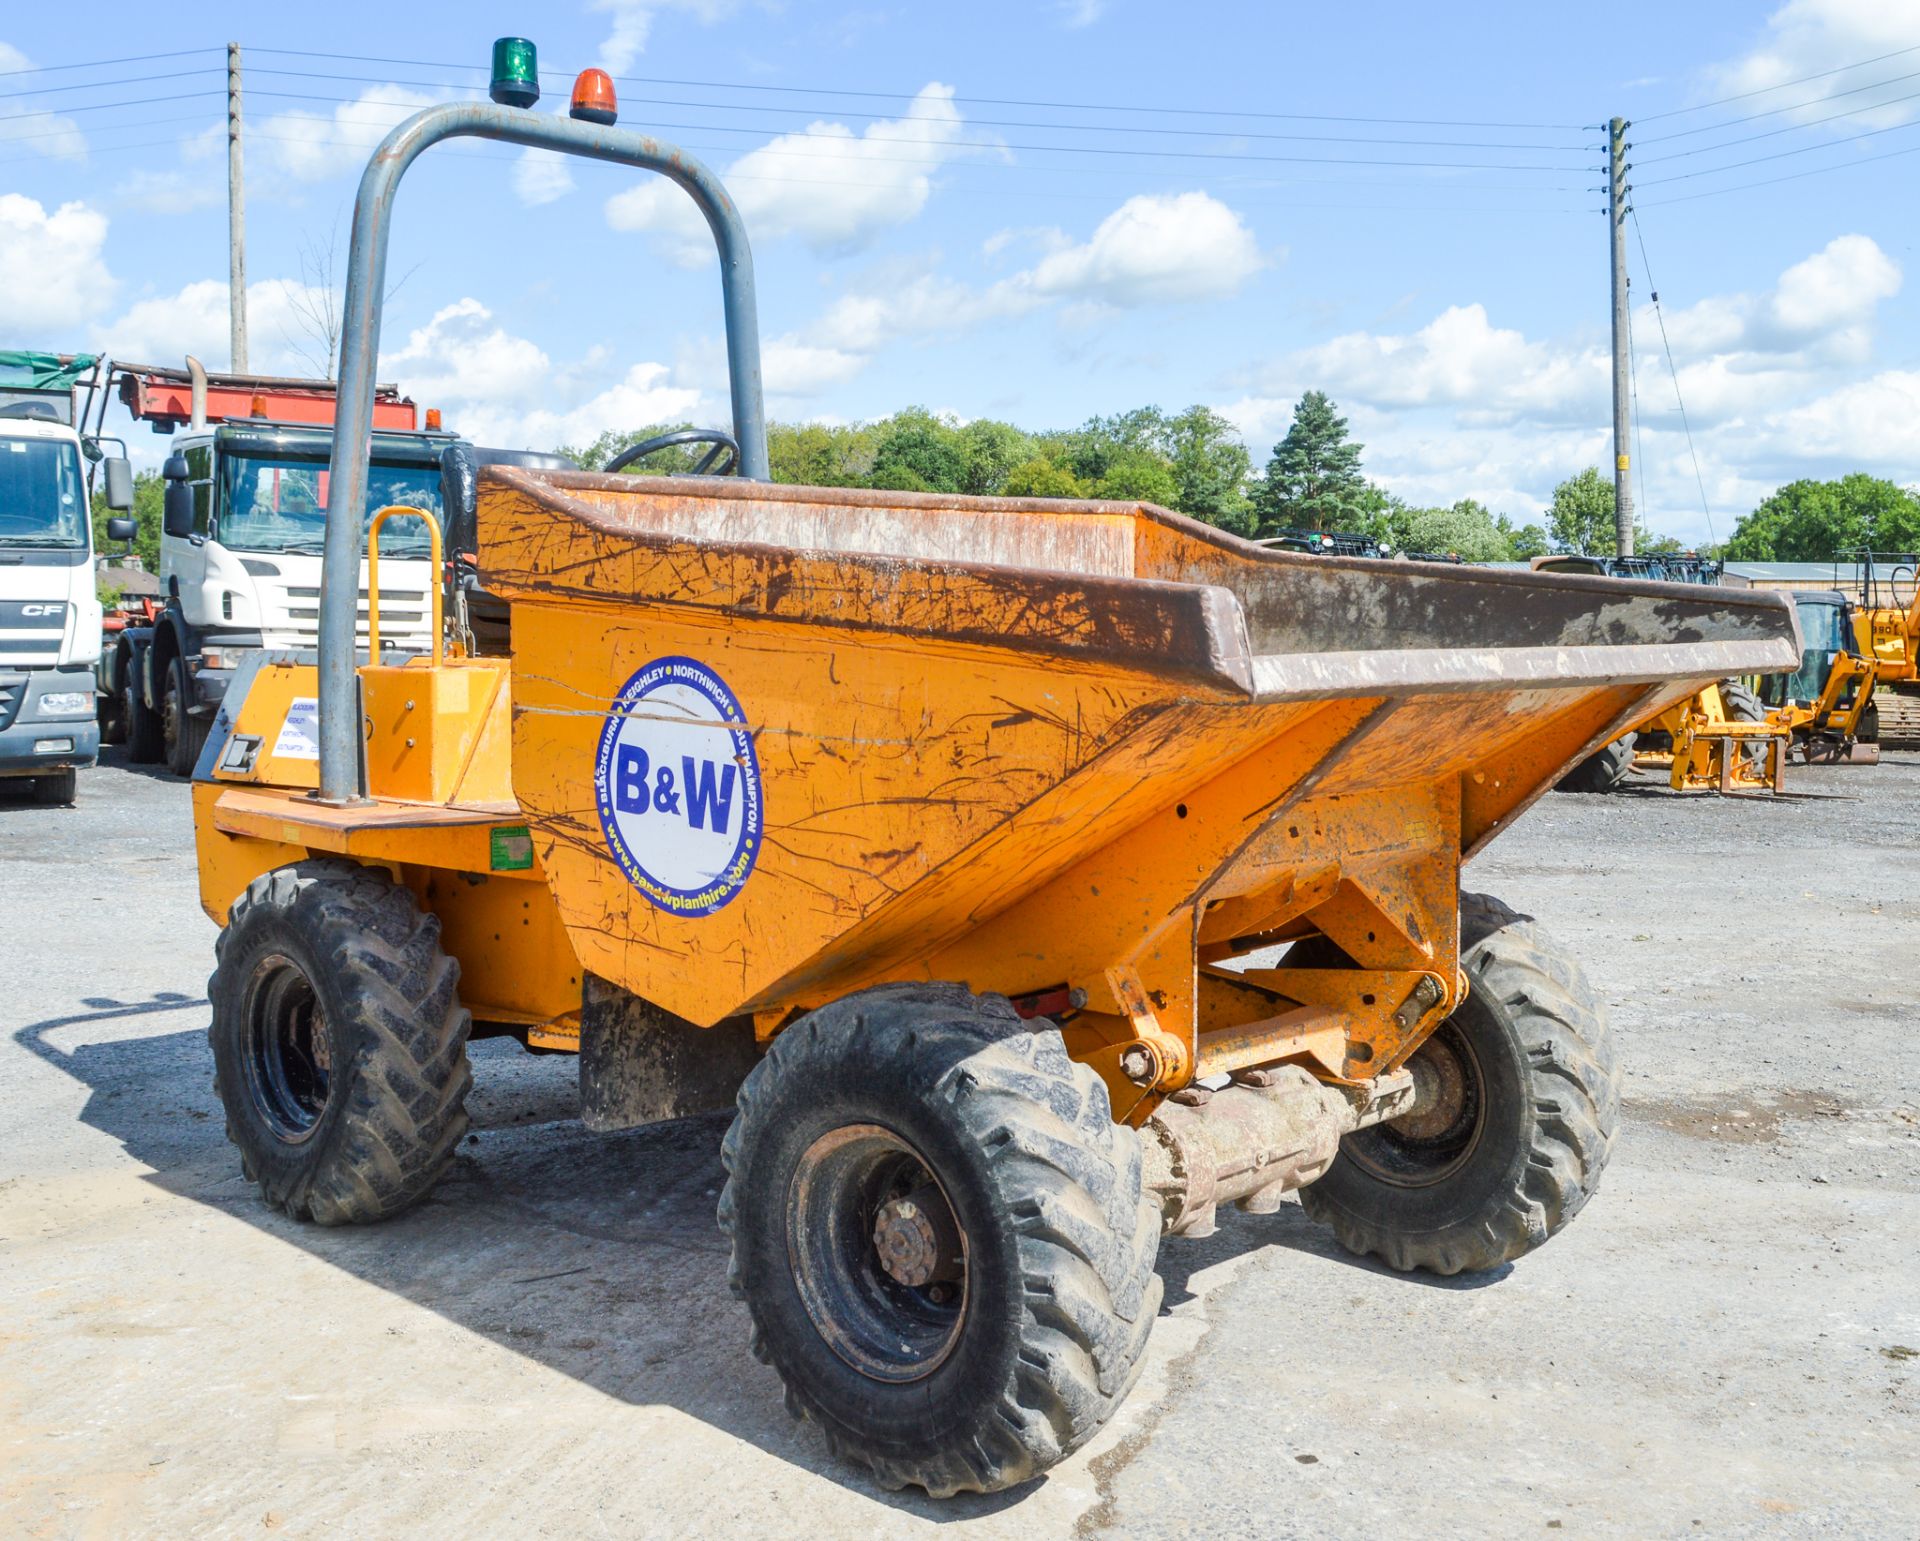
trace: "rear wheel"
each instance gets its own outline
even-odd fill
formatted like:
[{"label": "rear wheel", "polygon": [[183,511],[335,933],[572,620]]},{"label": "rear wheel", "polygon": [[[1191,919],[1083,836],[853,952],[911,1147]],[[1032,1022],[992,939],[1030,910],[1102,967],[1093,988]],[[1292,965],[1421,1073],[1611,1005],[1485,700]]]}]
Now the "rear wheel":
[{"label": "rear wheel", "polygon": [[124,692],[99,695],[96,714],[101,745],[113,746],[123,743],[126,737],[126,698]]},{"label": "rear wheel", "polygon": [[160,714],[149,707],[142,697],[135,668],[130,666],[125,672],[122,690],[123,709],[126,725],[126,742],[129,761],[135,763],[154,763],[161,759],[165,751],[165,740]]},{"label": "rear wheel", "polygon": [[376,871],[337,861],[308,861],[277,869],[256,879],[234,904],[217,944],[217,966],[209,984],[215,1083],[244,1172],[270,1204],[299,1219],[336,1224],[384,1219],[409,1207],[431,1189],[465,1130],[464,1098],[471,1082],[465,1049],[471,1019],[456,999],[457,964],[440,950],[438,917],[420,913],[410,893]]},{"label": "rear wheel", "polygon": [[37,803],[48,806],[71,806],[77,799],[77,769],[69,767],[33,778],[33,795]]},{"label": "rear wheel", "polygon": [[210,727],[209,720],[194,717],[190,711],[193,697],[192,680],[184,657],[176,655],[169,664],[167,685],[160,712],[165,764],[170,773],[183,778],[191,777]]},{"label": "rear wheel", "polygon": [[[1723,708],[1729,720],[1743,722],[1759,722],[1765,720],[1767,709],[1752,689],[1739,679],[1726,679],[1719,683]],[[1768,753],[1768,741],[1760,740],[1742,744],[1739,752],[1746,765],[1756,773],[1764,771]]]},{"label": "rear wheel", "polygon": [[1602,1009],[1577,964],[1524,917],[1489,896],[1461,894],[1461,964],[1470,984],[1467,998],[1418,1050],[1408,1065],[1423,1093],[1419,1112],[1345,1136],[1328,1173],[1301,1191],[1301,1206],[1352,1252],[1377,1256],[1393,1268],[1446,1274],[1491,1268],[1529,1252],[1563,1228],[1595,1192],[1612,1146],[1619,1109],[1619,1074]]},{"label": "rear wheel", "polygon": [[1600,749],[1560,779],[1555,789],[1563,792],[1604,793],[1611,791],[1624,780],[1632,768],[1636,735],[1629,733]]},{"label": "rear wheel", "polygon": [[1104,1083],[1068,1057],[1057,1030],[1021,1020],[1004,1000],[949,985],[897,985],[866,991],[816,1011],[781,1034],[744,1084],[722,1154],[729,1174],[718,1217],[732,1244],[731,1287],[750,1307],[753,1351],[781,1374],[790,1411],[818,1422],[834,1452],[866,1466],[885,1487],[919,1484],[935,1495],[1004,1489],[1033,1477],[1093,1436],[1132,1387],[1158,1307],[1159,1212],[1143,1198],[1139,1137],[1112,1121]]}]

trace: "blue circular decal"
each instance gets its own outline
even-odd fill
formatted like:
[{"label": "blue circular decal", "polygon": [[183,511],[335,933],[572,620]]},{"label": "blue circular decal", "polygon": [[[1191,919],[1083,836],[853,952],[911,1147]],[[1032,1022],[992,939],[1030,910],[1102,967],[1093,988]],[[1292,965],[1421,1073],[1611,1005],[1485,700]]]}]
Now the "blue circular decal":
[{"label": "blue circular decal", "polygon": [[668,656],[653,660],[631,676],[613,703],[599,737],[594,776],[597,811],[608,846],[628,880],[658,908],[680,916],[705,916],[720,910],[738,894],[755,866],[763,827],[762,783],[752,738],[737,700],[723,680],[704,664],[688,657]]}]

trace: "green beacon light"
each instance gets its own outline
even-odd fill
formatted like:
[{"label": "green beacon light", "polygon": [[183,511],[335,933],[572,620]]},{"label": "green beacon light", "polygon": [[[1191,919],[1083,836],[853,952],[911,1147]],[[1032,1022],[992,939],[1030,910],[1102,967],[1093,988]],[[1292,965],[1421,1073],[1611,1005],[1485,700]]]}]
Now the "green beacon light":
[{"label": "green beacon light", "polygon": [[494,41],[492,53],[490,96],[497,103],[518,108],[529,108],[538,101],[540,93],[536,45],[525,38],[505,37]]}]

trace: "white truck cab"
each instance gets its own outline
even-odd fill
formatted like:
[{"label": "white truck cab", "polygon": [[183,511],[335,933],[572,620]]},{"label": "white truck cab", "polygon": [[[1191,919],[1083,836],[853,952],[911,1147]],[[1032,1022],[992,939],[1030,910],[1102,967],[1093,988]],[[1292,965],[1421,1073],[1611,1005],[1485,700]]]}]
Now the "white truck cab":
[{"label": "white truck cab", "polygon": [[[95,763],[99,747],[94,672],[101,650],[102,606],[97,594],[88,485],[81,437],[73,425],[69,392],[8,392],[0,405],[0,778],[29,778],[38,800],[62,805],[74,801],[78,769]],[[117,508],[131,507],[131,479],[124,458],[108,462],[108,500]]]},{"label": "white truck cab", "polygon": [[[135,759],[163,759],[174,774],[189,775],[233,673],[247,651],[300,652],[317,648],[320,586],[332,435],[328,426],[247,417],[188,432],[177,438],[163,469],[165,488],[159,574],[167,608],[151,631],[128,636],[137,657],[126,675],[130,697],[127,716],[130,752]],[[383,652],[423,652],[430,647],[433,573],[428,532],[422,521],[394,519],[382,529],[379,604]],[[369,512],[394,503],[415,507],[442,518],[441,456],[458,436],[431,429],[374,433]],[[360,573],[359,635],[367,637],[367,566]]]}]

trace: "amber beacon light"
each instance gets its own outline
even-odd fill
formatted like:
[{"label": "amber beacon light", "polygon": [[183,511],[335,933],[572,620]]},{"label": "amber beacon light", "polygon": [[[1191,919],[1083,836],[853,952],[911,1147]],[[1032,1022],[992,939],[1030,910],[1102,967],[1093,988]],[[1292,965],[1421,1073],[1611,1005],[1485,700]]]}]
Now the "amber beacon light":
[{"label": "amber beacon light", "polygon": [[599,68],[587,68],[579,74],[573,86],[569,113],[572,118],[604,126],[612,126],[617,120],[617,101],[614,87],[608,74]]}]

